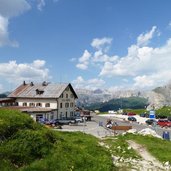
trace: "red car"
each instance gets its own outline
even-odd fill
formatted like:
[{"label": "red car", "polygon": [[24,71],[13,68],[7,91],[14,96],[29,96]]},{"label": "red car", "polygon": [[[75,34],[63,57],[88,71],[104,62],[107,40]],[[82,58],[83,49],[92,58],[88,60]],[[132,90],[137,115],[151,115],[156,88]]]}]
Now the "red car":
[{"label": "red car", "polygon": [[131,116],[137,115],[135,114],[136,113],[130,112],[126,115]]},{"label": "red car", "polygon": [[157,125],[158,125],[162,127],[171,127],[171,121],[167,120],[158,120]]}]

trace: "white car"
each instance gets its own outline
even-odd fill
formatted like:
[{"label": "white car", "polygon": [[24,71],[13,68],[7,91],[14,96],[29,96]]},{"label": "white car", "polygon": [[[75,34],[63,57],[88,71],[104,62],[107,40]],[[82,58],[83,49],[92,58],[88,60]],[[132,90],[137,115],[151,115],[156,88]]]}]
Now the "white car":
[{"label": "white car", "polygon": [[75,121],[79,123],[82,122],[83,122],[83,118],[81,117],[77,117],[76,116]]}]

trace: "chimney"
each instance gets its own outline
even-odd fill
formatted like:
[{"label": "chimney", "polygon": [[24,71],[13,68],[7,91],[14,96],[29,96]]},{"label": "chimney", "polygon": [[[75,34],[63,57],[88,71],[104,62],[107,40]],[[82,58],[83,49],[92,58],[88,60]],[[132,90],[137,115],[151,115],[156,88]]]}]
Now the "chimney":
[{"label": "chimney", "polygon": [[34,86],[33,81],[32,83],[31,81],[30,86]]},{"label": "chimney", "polygon": [[26,82],[24,80],[23,83],[24,87],[26,84]]},{"label": "chimney", "polygon": [[45,82],[47,81],[43,81],[42,86],[47,86],[49,84]]}]

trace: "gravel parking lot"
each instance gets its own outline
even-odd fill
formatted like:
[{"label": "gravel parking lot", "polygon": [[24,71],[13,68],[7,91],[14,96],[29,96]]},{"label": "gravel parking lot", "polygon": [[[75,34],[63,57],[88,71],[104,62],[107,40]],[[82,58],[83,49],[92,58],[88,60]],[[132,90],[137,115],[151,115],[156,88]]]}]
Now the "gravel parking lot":
[{"label": "gravel parking lot", "polygon": [[61,127],[63,128],[58,130],[63,131],[67,131],[69,132],[78,131],[88,134],[90,134],[99,138],[105,137],[106,136],[110,136],[112,135],[112,131],[110,130],[105,129],[103,126],[99,126],[99,125],[100,124],[95,121],[88,121],[84,123],[78,123],[78,125],[64,125]]}]

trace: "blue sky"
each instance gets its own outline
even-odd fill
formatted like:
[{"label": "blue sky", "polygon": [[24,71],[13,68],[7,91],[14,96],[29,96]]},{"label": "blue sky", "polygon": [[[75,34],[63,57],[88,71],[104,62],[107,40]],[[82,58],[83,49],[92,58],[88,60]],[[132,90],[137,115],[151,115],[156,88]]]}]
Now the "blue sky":
[{"label": "blue sky", "polygon": [[167,84],[170,80],[171,70],[171,1],[169,0],[161,1],[163,0],[0,0],[0,92],[14,89],[18,85],[25,81],[43,82],[44,80],[52,82],[71,82],[75,87],[92,89],[101,88],[106,88],[112,91],[120,89],[149,89]]}]

